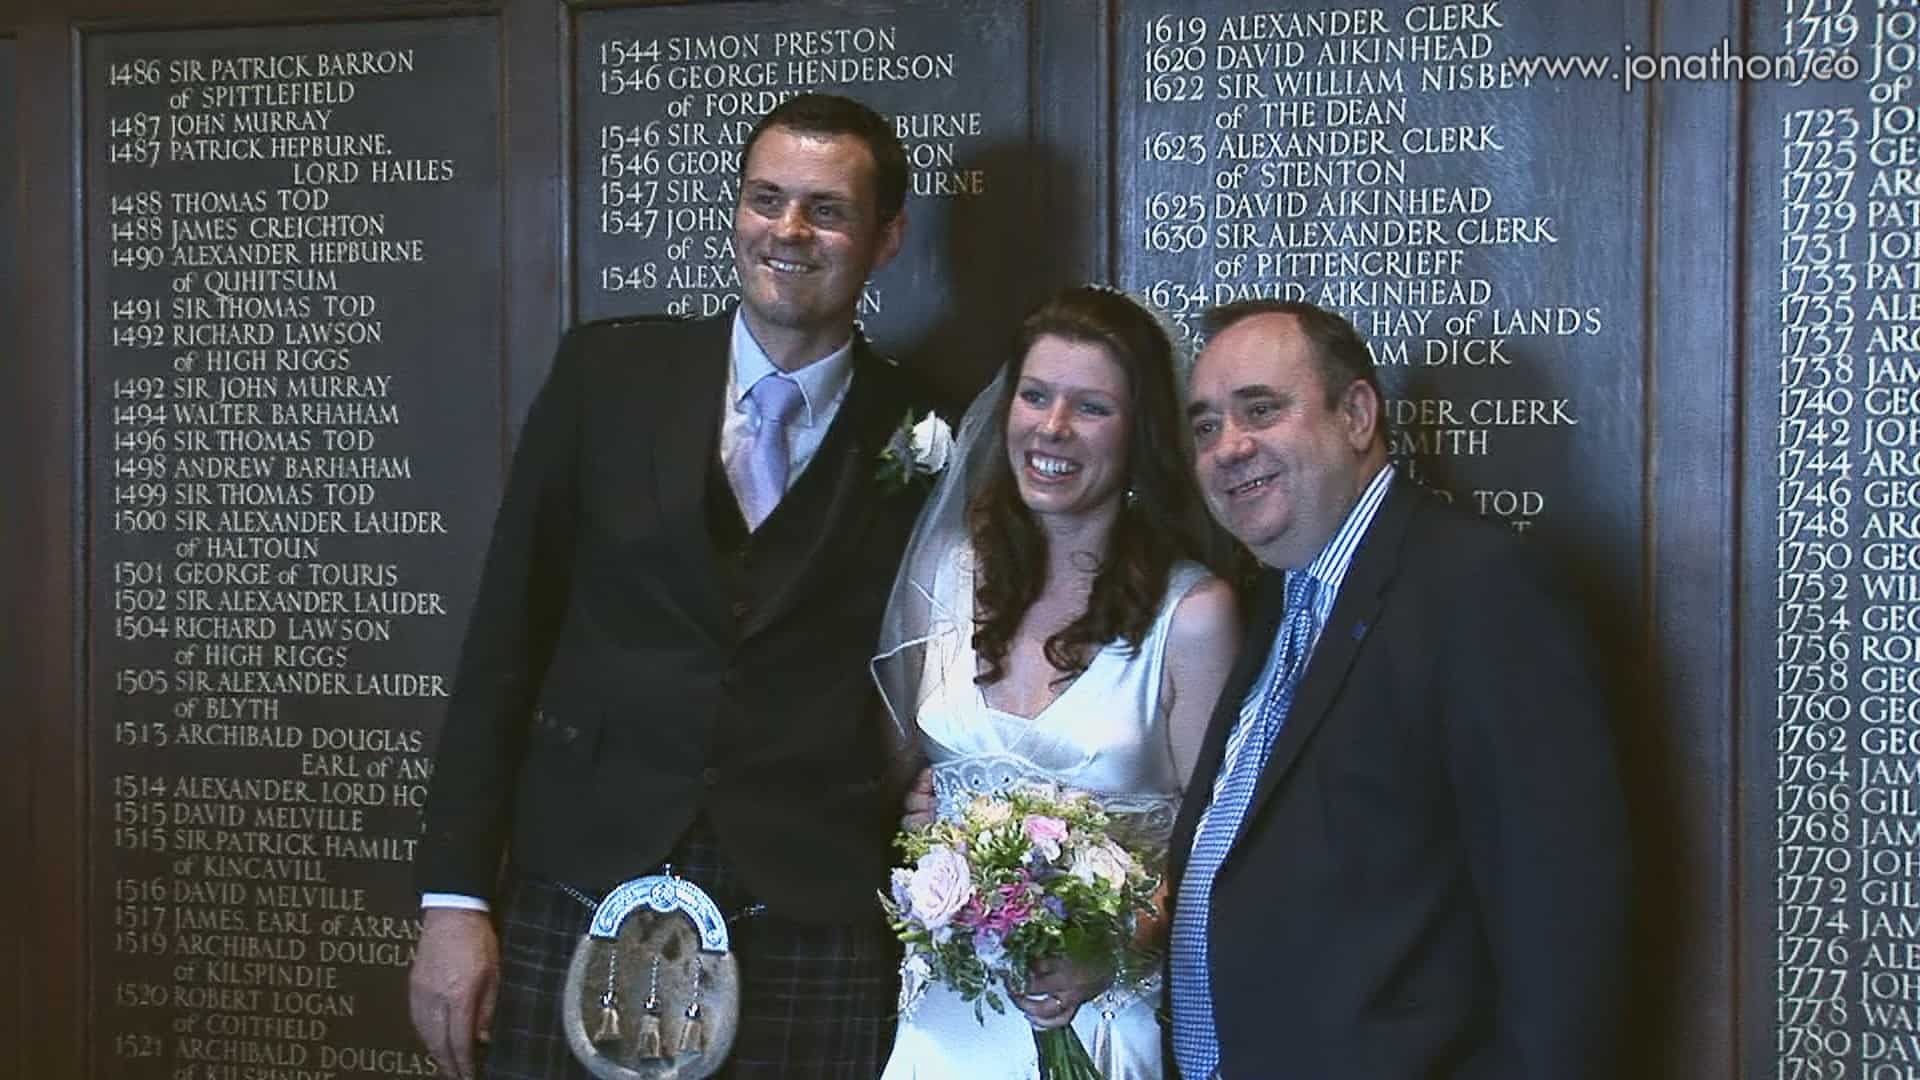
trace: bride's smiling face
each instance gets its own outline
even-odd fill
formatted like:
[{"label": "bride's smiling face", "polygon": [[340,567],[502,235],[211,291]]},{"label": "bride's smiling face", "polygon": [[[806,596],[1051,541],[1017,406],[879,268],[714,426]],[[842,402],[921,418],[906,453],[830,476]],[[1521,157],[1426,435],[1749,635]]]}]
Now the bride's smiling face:
[{"label": "bride's smiling face", "polygon": [[1131,396],[1125,373],[1103,346],[1044,334],[1031,346],[1022,364],[1006,423],[1008,458],[1024,505],[1037,515],[1079,515],[1111,507],[1122,497],[1127,471],[1127,444],[1131,423]]}]

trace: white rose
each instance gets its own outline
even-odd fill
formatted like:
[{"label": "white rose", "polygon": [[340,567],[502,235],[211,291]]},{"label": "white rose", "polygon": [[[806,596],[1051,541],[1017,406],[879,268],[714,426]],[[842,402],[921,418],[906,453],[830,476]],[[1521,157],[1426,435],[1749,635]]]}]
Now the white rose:
[{"label": "white rose", "polygon": [[1093,884],[1096,879],[1102,879],[1117,888],[1124,886],[1132,863],[1131,857],[1109,839],[1098,844],[1080,848],[1075,854],[1069,868],[1071,874],[1087,884]]},{"label": "white rose", "polygon": [[908,892],[912,905],[912,916],[930,930],[944,927],[972,896],[974,892],[967,860],[950,849],[942,847],[930,850],[920,858],[908,884]]},{"label": "white rose", "polygon": [[936,414],[929,412],[911,431],[911,450],[913,463],[917,471],[929,474],[938,473],[946,467],[954,446],[953,434],[949,425]]}]

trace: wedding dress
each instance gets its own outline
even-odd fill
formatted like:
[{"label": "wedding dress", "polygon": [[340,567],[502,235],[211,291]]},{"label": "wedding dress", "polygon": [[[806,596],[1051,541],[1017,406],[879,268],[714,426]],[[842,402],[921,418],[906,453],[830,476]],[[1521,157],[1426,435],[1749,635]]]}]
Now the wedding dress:
[{"label": "wedding dress", "polygon": [[[996,792],[1025,781],[1047,781],[1093,794],[1114,817],[1114,830],[1133,844],[1163,855],[1181,794],[1173,761],[1162,685],[1168,629],[1175,606],[1208,573],[1196,563],[1176,563],[1157,616],[1136,652],[1123,641],[1101,649],[1081,674],[1036,716],[1028,718],[992,708],[974,679],[978,661],[971,645],[971,613],[973,588],[971,551],[963,545],[941,564],[931,598],[936,612],[925,647],[917,720],[921,744],[932,766],[939,813],[953,817],[975,794]],[[1010,1004],[1003,1015],[983,1006],[984,1023],[976,1019],[974,1005],[937,983],[918,995],[903,992],[903,1016],[882,1080],[1024,1080],[1038,1075],[1032,1027]],[[1072,1025],[1107,1080],[1157,1080],[1162,1077],[1161,992],[1157,977],[1139,986],[1118,986],[1080,1007]]]}]

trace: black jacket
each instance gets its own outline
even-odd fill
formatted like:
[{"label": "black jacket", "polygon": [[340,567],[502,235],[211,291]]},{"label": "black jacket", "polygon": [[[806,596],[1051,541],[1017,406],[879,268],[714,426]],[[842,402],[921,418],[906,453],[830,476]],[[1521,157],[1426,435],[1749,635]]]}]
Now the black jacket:
[{"label": "black jacket", "polygon": [[490,896],[508,838],[514,868],[596,893],[650,870],[702,812],[755,896],[788,917],[817,921],[855,919],[877,911],[901,794],[888,782],[889,732],[868,672],[879,617],[920,501],[915,493],[888,494],[874,479],[881,449],[921,395],[909,377],[856,340],[849,390],[815,458],[758,532],[748,537],[717,459],[732,315],[697,321],[638,320],[589,324],[567,334],[522,434],[497,520],[437,756],[417,874],[421,889]]},{"label": "black jacket", "polygon": [[[1627,866],[1624,813],[1606,709],[1589,644],[1531,553],[1504,529],[1475,520],[1396,478],[1364,538],[1309,662],[1234,845],[1213,883],[1208,934],[1215,1019],[1226,1077],[1557,1080],[1607,1077],[1620,1012],[1626,952]],[[1208,731],[1172,842],[1170,873],[1179,874],[1243,698],[1262,666],[1284,607],[1280,574],[1270,572],[1253,607],[1251,631]]]}]

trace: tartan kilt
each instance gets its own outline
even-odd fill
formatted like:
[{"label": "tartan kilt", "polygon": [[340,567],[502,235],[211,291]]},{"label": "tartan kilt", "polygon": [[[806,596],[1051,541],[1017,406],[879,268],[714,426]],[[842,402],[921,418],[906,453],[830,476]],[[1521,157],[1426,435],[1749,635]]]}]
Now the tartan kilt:
[{"label": "tartan kilt", "polygon": [[[725,1080],[870,1080],[878,1074],[893,1042],[900,947],[880,917],[877,899],[872,917],[857,924],[805,925],[764,913],[734,920],[728,930],[742,976],[739,1031],[726,1064],[716,1076]],[[482,1080],[594,1080],[568,1048],[561,1020],[564,981],[574,949],[591,920],[592,908],[570,890],[552,881],[516,875],[501,920],[501,977],[489,1046],[480,1073]],[[730,919],[754,902],[703,822],[696,822],[668,859],[678,874],[705,889]]]}]

